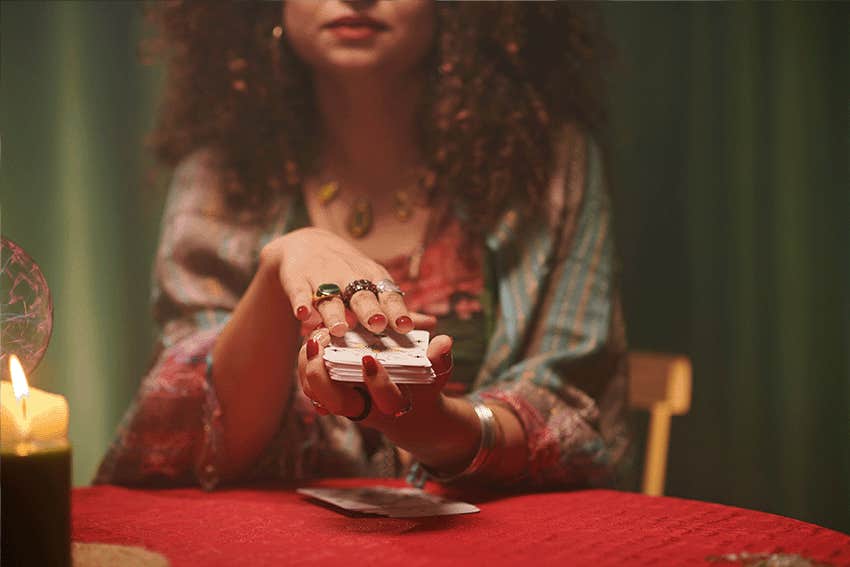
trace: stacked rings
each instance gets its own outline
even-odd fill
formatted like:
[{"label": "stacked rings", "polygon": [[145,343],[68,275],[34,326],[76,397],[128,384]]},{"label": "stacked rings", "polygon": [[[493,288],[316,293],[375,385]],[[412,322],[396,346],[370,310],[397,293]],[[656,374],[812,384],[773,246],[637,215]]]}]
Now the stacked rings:
[{"label": "stacked rings", "polygon": [[404,293],[401,289],[396,283],[389,279],[383,279],[376,283],[375,286],[379,294],[380,293],[390,293],[388,292],[396,293],[404,297]]},{"label": "stacked rings", "polygon": [[323,283],[318,286],[313,297],[313,305],[317,306],[323,302],[329,300],[343,296],[339,286],[334,283]]},{"label": "stacked rings", "polygon": [[375,284],[369,280],[363,279],[359,279],[353,281],[348,284],[342,294],[342,299],[346,306],[349,306],[351,298],[357,293],[361,291],[368,291],[372,293],[377,297],[378,293],[378,290]]}]

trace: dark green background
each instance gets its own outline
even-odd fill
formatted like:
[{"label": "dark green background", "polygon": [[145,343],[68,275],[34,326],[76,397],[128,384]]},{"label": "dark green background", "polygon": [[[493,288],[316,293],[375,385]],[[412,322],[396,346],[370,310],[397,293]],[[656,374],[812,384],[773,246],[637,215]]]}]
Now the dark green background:
[{"label": "dark green background", "polygon": [[[693,358],[695,386],[692,413],[674,420],[666,493],[767,510],[850,532],[850,253],[850,180],[848,176],[848,105],[850,58],[849,10],[841,3],[716,4],[604,4],[603,11],[620,56],[612,78],[611,167],[630,341],[637,348],[686,353]],[[162,203],[141,142],[151,125],[159,79],[159,70],[140,65],[136,48],[145,31],[139,3],[5,2],[0,3],[0,99],[2,232],[25,247],[42,265],[56,298],[56,324],[52,346],[33,383],[69,397],[76,484],[87,483],[147,363],[152,331],[148,309],[149,271]]]}]

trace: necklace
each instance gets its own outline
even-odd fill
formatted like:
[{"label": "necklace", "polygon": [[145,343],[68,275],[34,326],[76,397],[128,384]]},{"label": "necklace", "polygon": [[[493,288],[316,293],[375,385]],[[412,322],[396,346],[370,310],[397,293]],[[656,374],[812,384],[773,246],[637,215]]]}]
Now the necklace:
[{"label": "necklace", "polygon": [[[350,235],[356,238],[362,238],[369,233],[373,225],[373,215],[371,199],[357,196],[351,204],[346,221],[346,228]],[[416,202],[417,192],[408,187],[393,191],[393,211],[395,218],[402,222],[407,222],[412,218]],[[317,199],[322,207],[326,207],[338,197],[341,191],[340,182],[332,180],[319,185],[317,192]]]}]

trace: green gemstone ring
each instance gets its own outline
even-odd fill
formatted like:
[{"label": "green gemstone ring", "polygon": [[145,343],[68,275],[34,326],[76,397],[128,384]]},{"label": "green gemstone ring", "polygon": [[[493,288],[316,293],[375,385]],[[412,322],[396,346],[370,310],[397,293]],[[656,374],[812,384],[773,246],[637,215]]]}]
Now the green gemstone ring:
[{"label": "green gemstone ring", "polygon": [[316,306],[325,301],[336,298],[341,297],[341,289],[337,284],[331,283],[323,283],[318,286],[313,297],[313,304]]}]

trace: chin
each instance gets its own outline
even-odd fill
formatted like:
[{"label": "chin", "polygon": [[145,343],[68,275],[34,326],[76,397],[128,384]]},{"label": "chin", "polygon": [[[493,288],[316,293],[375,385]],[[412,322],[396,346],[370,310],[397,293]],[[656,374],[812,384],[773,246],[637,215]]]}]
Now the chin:
[{"label": "chin", "polygon": [[396,58],[390,57],[383,53],[374,50],[356,49],[344,49],[325,54],[318,63],[317,68],[332,74],[347,75],[362,73],[366,74],[378,71],[385,72],[404,72],[406,66]]},{"label": "chin", "polygon": [[370,50],[336,50],[332,53],[326,55],[320,65],[322,67],[330,71],[336,71],[340,72],[362,70],[376,69],[382,67],[385,59],[380,54]]}]

